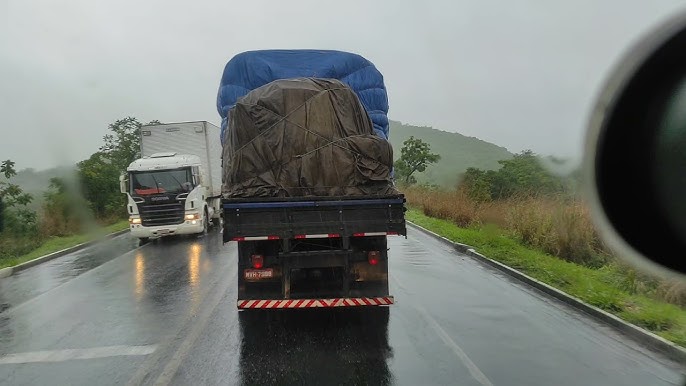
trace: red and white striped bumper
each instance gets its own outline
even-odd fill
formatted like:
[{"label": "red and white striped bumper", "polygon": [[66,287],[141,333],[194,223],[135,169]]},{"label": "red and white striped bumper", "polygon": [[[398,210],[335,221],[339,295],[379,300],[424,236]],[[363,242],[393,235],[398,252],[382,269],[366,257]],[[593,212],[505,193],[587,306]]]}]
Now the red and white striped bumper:
[{"label": "red and white striped bumper", "polygon": [[323,299],[295,299],[273,300],[238,300],[237,305],[238,309],[285,309],[308,308],[346,307],[377,306],[384,306],[394,304],[394,297],[390,296],[386,297],[362,298],[345,298]]}]

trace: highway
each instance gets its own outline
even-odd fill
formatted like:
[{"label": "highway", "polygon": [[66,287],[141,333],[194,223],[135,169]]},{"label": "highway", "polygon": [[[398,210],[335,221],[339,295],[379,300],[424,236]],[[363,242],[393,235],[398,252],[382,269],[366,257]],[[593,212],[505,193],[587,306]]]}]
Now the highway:
[{"label": "highway", "polygon": [[605,325],[456,251],[417,230],[408,229],[408,237],[389,237],[391,289],[397,304],[385,309],[335,309],[253,313],[236,311],[236,243],[222,244],[218,230],[200,238],[165,239],[138,247],[137,241],[126,234],[0,280],[0,384],[15,385],[226,385],[286,384],[509,385],[682,385],[685,367],[644,348]]}]

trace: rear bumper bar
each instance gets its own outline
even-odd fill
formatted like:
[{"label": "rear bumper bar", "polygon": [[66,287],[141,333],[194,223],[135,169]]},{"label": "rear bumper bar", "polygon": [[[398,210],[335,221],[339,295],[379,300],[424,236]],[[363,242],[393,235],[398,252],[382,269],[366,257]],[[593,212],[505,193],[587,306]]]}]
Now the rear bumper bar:
[{"label": "rear bumper bar", "polygon": [[314,308],[345,307],[358,307],[381,306],[386,306],[394,304],[394,296],[385,296],[387,297],[343,298],[319,299],[284,299],[280,300],[268,299],[264,299],[238,300],[237,305],[237,309],[291,309]]}]

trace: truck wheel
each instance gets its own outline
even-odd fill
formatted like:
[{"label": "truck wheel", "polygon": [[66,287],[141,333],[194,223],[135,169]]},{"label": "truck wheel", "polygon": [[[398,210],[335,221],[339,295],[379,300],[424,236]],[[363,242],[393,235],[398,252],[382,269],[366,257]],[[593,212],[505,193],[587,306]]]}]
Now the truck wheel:
[{"label": "truck wheel", "polygon": [[139,246],[142,245],[146,244],[151,240],[147,237],[141,237],[143,238],[139,238]]},{"label": "truck wheel", "polygon": [[209,218],[207,209],[205,208],[204,212],[203,221],[203,234],[207,234],[209,229],[209,226],[210,218]]}]

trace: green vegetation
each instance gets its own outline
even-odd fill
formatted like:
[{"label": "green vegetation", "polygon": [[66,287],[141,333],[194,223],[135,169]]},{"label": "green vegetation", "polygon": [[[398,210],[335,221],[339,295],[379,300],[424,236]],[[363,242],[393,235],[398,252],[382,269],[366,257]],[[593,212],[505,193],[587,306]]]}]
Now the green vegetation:
[{"label": "green vegetation", "polygon": [[567,193],[574,194],[574,188],[577,184],[574,178],[563,178],[553,175],[543,166],[539,157],[530,150],[525,150],[509,159],[498,161],[501,166],[498,170],[483,170],[472,167],[468,168],[462,176],[459,182],[460,188],[465,189],[467,193],[473,200],[480,201],[503,200],[514,196],[542,196],[561,195]]},{"label": "green vegetation", "polygon": [[12,258],[0,259],[0,268],[17,265],[51,253],[75,246],[79,244],[94,240],[104,235],[126,229],[129,227],[128,220],[122,220],[99,229],[98,233],[81,234],[66,236],[55,236],[46,240],[37,248],[26,254]]},{"label": "green vegetation", "polygon": [[401,181],[406,184],[415,184],[417,181],[413,174],[416,172],[424,172],[430,164],[434,164],[440,160],[440,156],[431,152],[430,145],[420,139],[416,139],[412,136],[402,143],[403,145],[400,158],[394,163],[395,175],[396,180]]},{"label": "green vegetation", "polygon": [[686,309],[659,299],[649,291],[641,290],[638,277],[627,274],[626,268],[616,264],[608,264],[596,269],[565,261],[542,251],[522,245],[521,241],[497,227],[485,225],[474,225],[467,227],[458,227],[454,222],[428,217],[415,208],[407,212],[407,219],[419,225],[435,232],[453,241],[470,245],[486,256],[519,270],[539,280],[562,290],[588,303],[618,316],[623,319],[649,330],[686,348]]},{"label": "green vegetation", "polygon": [[507,149],[479,139],[462,135],[458,133],[448,132],[437,130],[430,127],[421,127],[405,124],[395,121],[390,121],[390,141],[394,150],[394,157],[397,161],[401,155],[401,150],[403,143],[412,136],[427,143],[433,152],[440,155],[441,159],[424,172],[414,174],[418,183],[423,184],[429,183],[447,187],[454,187],[458,181],[458,177],[470,167],[488,170],[494,170],[500,167],[498,161],[509,159],[513,156]]},{"label": "green vegetation", "polygon": [[33,198],[30,194],[25,193],[20,187],[12,182],[12,178],[16,176],[15,163],[10,160],[4,160],[0,165],[0,173],[5,177],[5,181],[0,181],[0,260],[4,257],[21,254],[38,246],[39,229],[37,216],[35,212],[27,208]]},{"label": "green vegetation", "polygon": [[[110,133],[104,136],[104,145],[87,159],[78,163],[75,169],[65,168],[52,169],[56,174],[51,176],[45,173],[28,169],[17,174],[14,162],[7,160],[3,162],[0,171],[4,178],[0,179],[0,267],[9,266],[92,239],[96,235],[90,234],[91,230],[114,223],[116,229],[122,229],[126,224],[120,221],[126,217],[125,198],[119,191],[118,177],[133,160],[139,157],[139,131],[142,124],[131,116],[116,121],[108,126]],[[34,190],[42,189],[37,193],[32,194],[22,190],[21,181]]]}]

